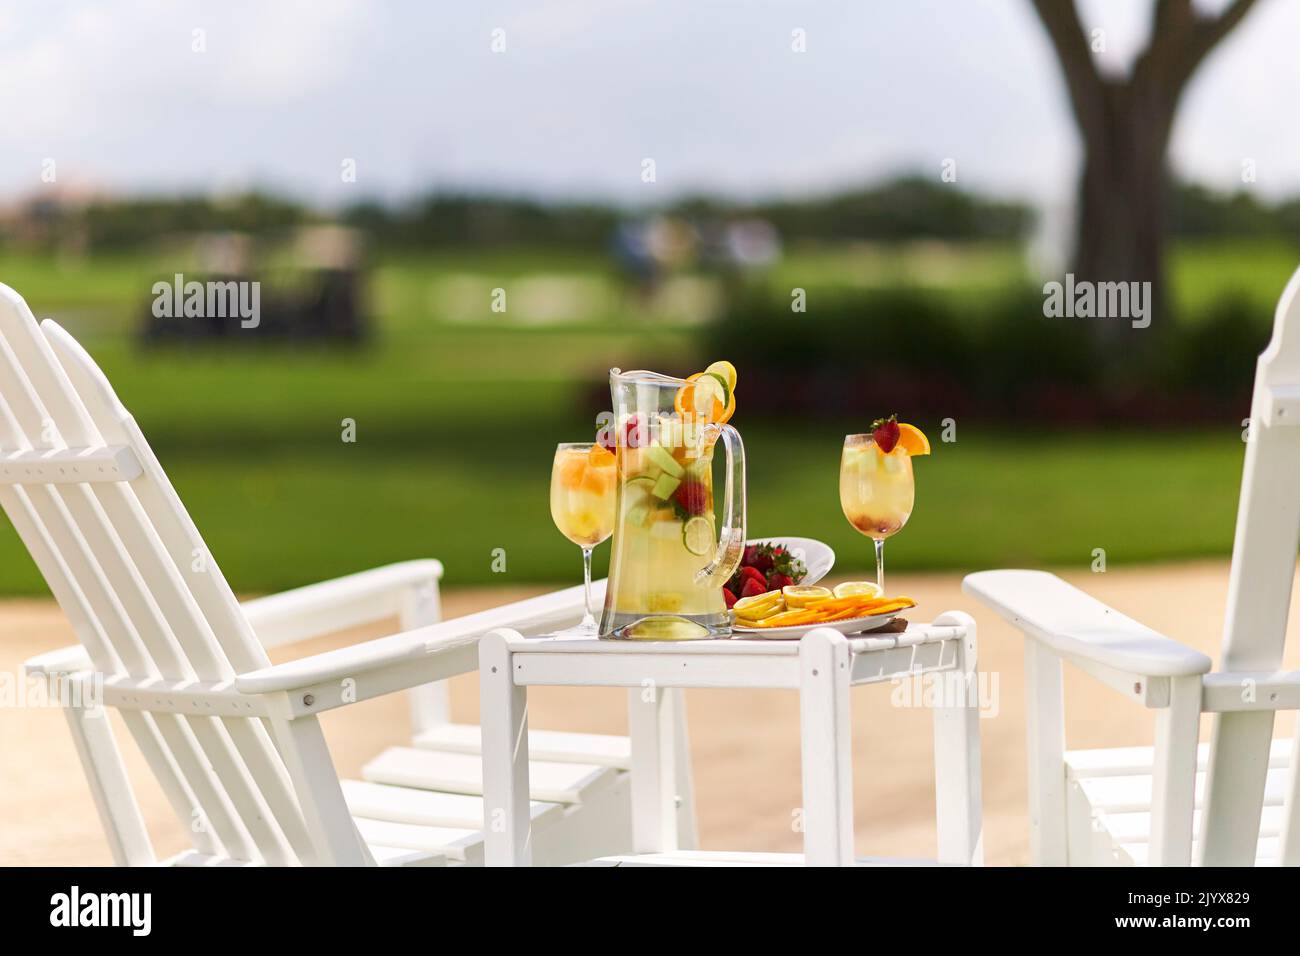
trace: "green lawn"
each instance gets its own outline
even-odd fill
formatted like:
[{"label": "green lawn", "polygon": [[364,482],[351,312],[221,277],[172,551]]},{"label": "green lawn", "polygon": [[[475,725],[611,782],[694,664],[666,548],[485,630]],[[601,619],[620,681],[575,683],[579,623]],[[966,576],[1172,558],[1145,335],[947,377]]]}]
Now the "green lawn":
[{"label": "green lawn", "polygon": [[[603,403],[605,371],[612,365],[690,369],[697,360],[692,328],[611,316],[605,320],[512,328],[503,320],[453,324],[438,321],[428,288],[453,273],[485,277],[609,272],[569,255],[528,252],[501,262],[472,253],[381,261],[372,277],[381,327],[375,346],[356,352],[311,349],[139,350],[128,335],[155,279],[167,273],[143,258],[62,262],[0,256],[0,279],[22,291],[39,315],[55,314],[87,343],[137,417],[230,580],[241,591],[269,591],[418,555],[444,560],[449,584],[577,581],[579,552],[553,529],[546,500],[553,444],[586,438]],[[1100,547],[1111,564],[1228,553],[1243,451],[1238,428],[1229,421],[1217,432],[1024,435],[965,427],[954,444],[940,443],[937,423],[917,422],[931,432],[936,454],[917,464],[918,504],[911,523],[888,546],[890,563],[898,568],[968,570],[1001,565],[1087,565]],[[851,529],[839,511],[836,484],[840,437],[854,423],[780,427],[745,417],[743,368],[736,423],[745,437],[749,461],[750,527],[755,535],[786,533],[822,537],[839,552],[841,568],[868,571],[869,542]],[[1200,297],[1243,282],[1270,302],[1287,273],[1285,250],[1242,257],[1242,273],[1206,278],[1207,250],[1188,249],[1174,263],[1179,282]],[[44,593],[44,586],[14,534],[0,532],[0,593]],[[955,289],[1021,268],[1005,250],[984,250],[971,262],[945,265]],[[828,262],[804,262],[824,282],[851,272],[853,251],[834,250]],[[784,283],[800,270],[800,251],[771,280]],[[356,420],[357,442],[340,440],[344,418]],[[492,572],[496,548],[506,549],[506,572]],[[602,573],[606,547],[596,555]]]}]

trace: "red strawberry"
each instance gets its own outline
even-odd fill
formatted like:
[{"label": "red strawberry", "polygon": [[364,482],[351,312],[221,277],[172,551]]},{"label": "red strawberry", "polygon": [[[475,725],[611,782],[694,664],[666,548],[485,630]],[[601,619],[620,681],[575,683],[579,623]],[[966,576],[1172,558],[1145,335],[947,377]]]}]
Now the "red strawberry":
[{"label": "red strawberry", "polygon": [[795,582],[789,575],[778,572],[773,572],[769,578],[769,590],[779,589],[788,586],[792,586]]},{"label": "red strawberry", "polygon": [[760,571],[755,568],[746,566],[740,569],[741,582],[746,582],[753,581],[767,590],[766,585],[766,576]]},{"label": "red strawberry", "polygon": [[742,558],[742,564],[746,566],[754,566],[757,559],[758,553],[758,545],[750,545],[745,547]]},{"label": "red strawberry", "polygon": [[728,609],[732,608],[738,599],[736,595],[728,588],[723,587],[723,594],[724,600]]},{"label": "red strawberry", "polygon": [[704,483],[695,479],[687,478],[675,490],[672,497],[679,507],[689,516],[695,516],[703,514],[709,509],[708,489]]},{"label": "red strawberry", "polygon": [[872,436],[875,443],[881,452],[887,454],[893,450],[899,440],[900,432],[896,414],[886,419],[878,419],[873,422],[872,429]]},{"label": "red strawberry", "polygon": [[637,448],[649,443],[645,440],[644,430],[641,425],[639,417],[634,415],[627,420],[625,424],[625,445],[630,448]]},{"label": "red strawberry", "polygon": [[765,582],[761,578],[757,579],[751,577],[746,579],[745,585],[742,590],[741,597],[749,597],[762,594],[769,590]]}]

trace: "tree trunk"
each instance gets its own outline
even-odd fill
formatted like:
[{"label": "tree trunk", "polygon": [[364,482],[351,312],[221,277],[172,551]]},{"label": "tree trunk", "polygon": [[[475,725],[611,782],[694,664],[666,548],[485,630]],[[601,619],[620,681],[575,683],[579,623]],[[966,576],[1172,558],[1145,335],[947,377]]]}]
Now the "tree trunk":
[{"label": "tree trunk", "polygon": [[1076,282],[1150,282],[1152,325],[1161,321],[1167,302],[1164,268],[1167,186],[1166,150],[1173,114],[1173,104],[1136,104],[1129,88],[1116,84],[1106,89],[1105,108],[1097,112],[1094,128],[1084,129],[1085,155],[1079,190],[1077,244],[1073,259]]}]

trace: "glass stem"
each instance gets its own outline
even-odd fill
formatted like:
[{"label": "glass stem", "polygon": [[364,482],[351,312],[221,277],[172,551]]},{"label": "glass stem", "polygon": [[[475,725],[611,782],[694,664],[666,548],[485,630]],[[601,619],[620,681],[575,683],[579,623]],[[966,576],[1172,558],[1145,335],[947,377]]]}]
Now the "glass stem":
[{"label": "glass stem", "polygon": [[876,562],[876,582],[882,596],[884,593],[883,578],[884,560],[884,538],[874,539]]},{"label": "glass stem", "polygon": [[592,610],[591,591],[591,568],[592,548],[583,548],[585,615],[582,622],[583,627],[595,628],[595,621]]}]

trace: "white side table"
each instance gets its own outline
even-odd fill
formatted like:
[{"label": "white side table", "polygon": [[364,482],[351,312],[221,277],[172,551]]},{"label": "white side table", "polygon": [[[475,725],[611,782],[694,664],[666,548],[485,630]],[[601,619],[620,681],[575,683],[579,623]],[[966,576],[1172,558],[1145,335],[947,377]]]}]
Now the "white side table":
[{"label": "white side table", "polygon": [[[804,855],[757,854],[750,862],[792,862],[813,865],[853,865],[854,844],[849,687],[950,671],[942,686],[965,687],[965,694],[943,694],[934,714],[938,863],[982,864],[979,715],[976,675],[976,625],[970,615],[949,611],[930,623],[909,625],[904,632],[847,638],[832,629],[812,627],[800,641],[714,640],[684,642],[638,642],[525,638],[516,630],[497,628],[479,642],[486,857],[488,865],[531,865],[527,731],[527,687],[534,685],[629,687],[629,728],[632,750],[632,803],[635,856],[616,861],[655,864],[708,862],[711,854],[678,853],[677,781],[673,747],[675,710],[662,690],[673,688],[794,688],[800,691],[804,840]],[[712,857],[717,862],[745,862],[739,853]]]}]

